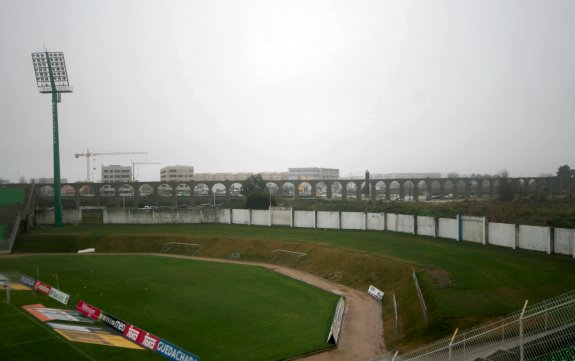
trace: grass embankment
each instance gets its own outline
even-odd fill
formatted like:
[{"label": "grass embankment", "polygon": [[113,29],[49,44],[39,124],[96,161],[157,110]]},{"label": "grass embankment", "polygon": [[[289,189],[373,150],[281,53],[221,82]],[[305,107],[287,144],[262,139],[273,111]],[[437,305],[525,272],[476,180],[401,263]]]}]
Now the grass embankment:
[{"label": "grass embankment", "polygon": [[[71,305],[82,299],[132,324],[189,350],[205,360],[227,360],[262,361],[283,359],[327,348],[326,340],[338,297],[334,295],[260,267],[255,267],[149,256],[108,255],[104,256],[69,255],[65,256],[34,256],[5,258],[0,261],[0,271],[15,270],[34,276],[39,268],[41,280],[56,285],[53,274],[57,273],[61,289],[71,294]],[[0,302],[0,319],[4,326],[11,323],[12,327],[0,327],[0,352],[2,360],[83,360],[85,354],[97,360],[158,360],[163,358],[151,352],[77,343],[71,344],[40,323],[33,320],[17,306],[38,303],[57,308],[65,307],[45,296],[28,291],[12,291],[12,308]]]},{"label": "grass embankment", "polygon": [[[75,252],[80,248],[94,247],[101,252],[160,252],[166,242],[188,242],[201,244],[200,256],[227,258],[232,252],[240,252],[242,260],[268,262],[272,257],[271,250],[286,249],[308,254],[298,268],[326,278],[336,272],[341,272],[343,276],[340,282],[364,291],[371,284],[387,292],[383,304],[387,348],[405,349],[451,333],[455,327],[467,327],[519,309],[526,298],[534,303],[570,290],[575,286],[575,263],[571,258],[525,251],[388,232],[341,231],[220,225],[162,225],[150,226],[128,225],[108,225],[37,229],[26,235],[20,236],[16,245],[16,252]],[[421,313],[411,277],[411,266],[416,268],[430,311],[430,321],[426,324]],[[396,293],[400,314],[400,339],[395,338],[391,294]],[[295,266],[297,261],[292,258],[279,260],[289,266]]]}]

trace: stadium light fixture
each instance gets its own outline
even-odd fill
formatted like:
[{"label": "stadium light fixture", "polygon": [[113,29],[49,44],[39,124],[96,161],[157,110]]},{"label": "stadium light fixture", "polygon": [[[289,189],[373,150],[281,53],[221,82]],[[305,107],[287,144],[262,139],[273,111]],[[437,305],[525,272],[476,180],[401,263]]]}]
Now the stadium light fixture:
[{"label": "stadium light fixture", "polygon": [[57,109],[57,103],[61,102],[61,93],[71,93],[72,89],[69,85],[67,72],[63,52],[49,52],[46,50],[43,52],[32,53],[32,59],[37,83],[40,93],[47,94],[52,94],[53,141],[54,184],[54,192],[55,226],[62,226],[62,220],[61,183],[60,171],[59,148],[58,118]]}]

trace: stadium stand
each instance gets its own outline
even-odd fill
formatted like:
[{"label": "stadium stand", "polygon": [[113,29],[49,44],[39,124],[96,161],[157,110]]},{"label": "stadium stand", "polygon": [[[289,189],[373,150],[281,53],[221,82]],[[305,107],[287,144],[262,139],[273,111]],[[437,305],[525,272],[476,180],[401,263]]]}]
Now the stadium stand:
[{"label": "stadium stand", "polygon": [[14,237],[21,228],[22,224],[27,225],[30,218],[29,215],[33,210],[33,200],[34,186],[32,186],[18,184],[14,185],[5,185],[0,188],[0,253],[6,253],[10,252],[13,244]]}]

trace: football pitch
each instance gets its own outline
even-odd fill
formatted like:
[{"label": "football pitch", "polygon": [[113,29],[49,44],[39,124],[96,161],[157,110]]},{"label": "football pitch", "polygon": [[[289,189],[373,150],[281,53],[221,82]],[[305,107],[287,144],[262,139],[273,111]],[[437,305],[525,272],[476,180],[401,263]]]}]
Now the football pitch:
[{"label": "football pitch", "polygon": [[[339,296],[324,291],[260,267],[153,256],[103,255],[48,255],[5,258],[0,261],[0,273],[15,271],[35,277],[39,274],[41,281],[54,285],[58,282],[61,290],[71,295],[69,305],[65,306],[37,292],[11,290],[11,303],[0,302],[0,360],[160,360],[164,358],[149,351],[73,342],[64,339],[43,323],[35,319],[22,309],[22,305],[41,304],[47,307],[71,309],[81,299],[195,354],[203,360],[277,360],[286,359],[328,348],[326,340]],[[5,293],[3,289],[0,298],[4,301]]]}]

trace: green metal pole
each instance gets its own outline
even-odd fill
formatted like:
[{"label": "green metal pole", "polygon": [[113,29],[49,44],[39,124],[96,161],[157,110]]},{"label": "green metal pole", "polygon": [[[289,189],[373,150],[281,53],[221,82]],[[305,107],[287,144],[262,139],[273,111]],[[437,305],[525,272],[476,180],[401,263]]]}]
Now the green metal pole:
[{"label": "green metal pole", "polygon": [[55,221],[54,226],[58,227],[62,225],[62,213],[61,190],[60,164],[59,153],[59,144],[58,121],[57,102],[58,104],[58,95],[54,80],[48,51],[46,51],[46,55],[52,90],[52,104],[53,126],[53,145],[54,187],[54,199]]}]

